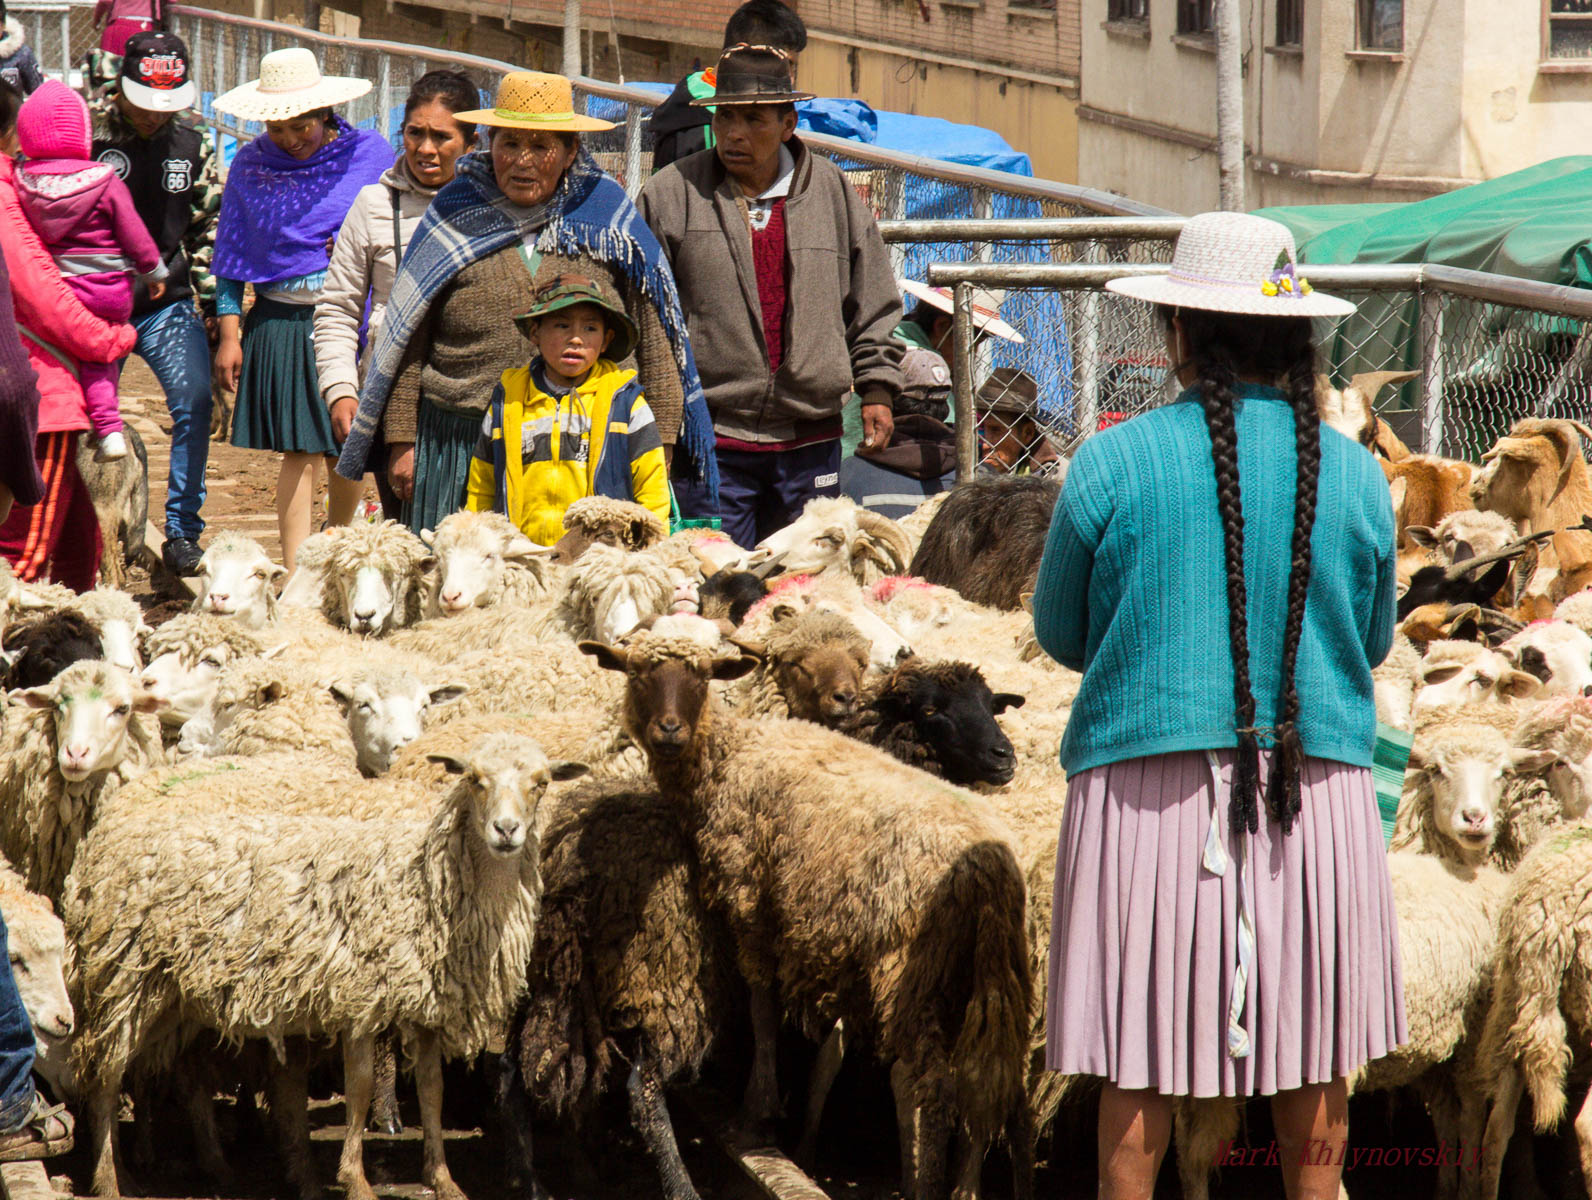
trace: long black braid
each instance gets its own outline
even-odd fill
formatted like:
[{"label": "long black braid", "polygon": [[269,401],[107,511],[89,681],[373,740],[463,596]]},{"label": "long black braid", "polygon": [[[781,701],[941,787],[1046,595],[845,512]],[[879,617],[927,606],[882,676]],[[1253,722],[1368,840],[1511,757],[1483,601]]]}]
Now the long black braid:
[{"label": "long black braid", "polygon": [[1299,702],[1295,673],[1311,572],[1311,537],[1315,518],[1320,461],[1320,430],[1315,397],[1315,357],[1308,319],[1231,316],[1192,309],[1179,312],[1211,441],[1219,513],[1223,533],[1238,748],[1230,802],[1230,825],[1257,832],[1259,735],[1254,727],[1256,708],[1250,677],[1244,556],[1244,524],[1239,476],[1235,389],[1240,374],[1274,379],[1286,390],[1295,418],[1296,488],[1287,609],[1284,630],[1281,686],[1273,742],[1276,752],[1266,793],[1267,811],[1289,832],[1301,809],[1303,753],[1298,730]]}]

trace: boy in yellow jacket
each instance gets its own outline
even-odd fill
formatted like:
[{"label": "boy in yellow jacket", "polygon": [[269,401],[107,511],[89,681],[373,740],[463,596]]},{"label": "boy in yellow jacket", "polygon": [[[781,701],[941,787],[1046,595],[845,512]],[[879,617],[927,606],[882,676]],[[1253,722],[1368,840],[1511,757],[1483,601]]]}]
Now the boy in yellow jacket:
[{"label": "boy in yellow jacket", "polygon": [[540,351],[528,365],[504,371],[486,412],[468,474],[466,506],[470,511],[502,511],[533,541],[550,547],[563,536],[563,516],[571,502],[591,494],[638,502],[667,522],[671,513],[662,441],[633,369],[623,371],[614,364],[631,354],[637,339],[637,329],[612,291],[592,278],[566,274],[539,290],[531,308],[513,318]]}]

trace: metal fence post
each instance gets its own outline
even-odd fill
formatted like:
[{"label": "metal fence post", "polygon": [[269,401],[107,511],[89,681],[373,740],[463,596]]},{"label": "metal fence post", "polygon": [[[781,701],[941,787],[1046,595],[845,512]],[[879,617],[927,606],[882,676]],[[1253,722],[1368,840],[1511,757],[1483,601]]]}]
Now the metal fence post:
[{"label": "metal fence post", "polygon": [[390,118],[392,103],[391,58],[383,54],[379,59],[378,90],[378,97],[379,110],[377,127],[384,137],[391,141]]},{"label": "metal fence post", "polygon": [[61,47],[62,81],[70,87],[72,64],[70,22],[70,10],[62,10],[60,14],[60,33]]},{"label": "metal fence post", "polygon": [[[876,209],[883,212],[885,219],[894,220],[904,219],[906,214],[905,179],[903,172],[896,168],[888,168],[882,173],[885,193],[883,205],[876,205]],[[907,247],[902,244],[891,244],[890,249],[892,272],[899,280],[906,272]]]},{"label": "metal fence post", "polygon": [[641,162],[642,154],[642,111],[640,105],[630,104],[626,109],[624,152],[624,174],[626,189],[632,199],[638,196],[644,184]]},{"label": "metal fence post", "polygon": [[[1077,310],[1078,326],[1074,367],[1077,384],[1073,408],[1074,437],[1080,439],[1094,432],[1099,416],[1101,322],[1103,318],[1103,294],[1099,288],[1089,288],[1082,292]],[[1083,261],[1093,263],[1105,259],[1101,242],[1091,240],[1082,244],[1080,256]]]},{"label": "metal fence post", "polygon": [[977,463],[977,424],[974,412],[973,354],[972,285],[958,282],[954,289],[953,318],[953,333],[955,350],[953,366],[953,401],[954,405],[957,459],[957,481],[961,483],[973,479]]},{"label": "metal fence post", "polygon": [[1445,440],[1443,395],[1445,369],[1443,295],[1433,287],[1423,284],[1419,292],[1419,325],[1423,356],[1422,395],[1422,450],[1431,454],[1443,454]]}]

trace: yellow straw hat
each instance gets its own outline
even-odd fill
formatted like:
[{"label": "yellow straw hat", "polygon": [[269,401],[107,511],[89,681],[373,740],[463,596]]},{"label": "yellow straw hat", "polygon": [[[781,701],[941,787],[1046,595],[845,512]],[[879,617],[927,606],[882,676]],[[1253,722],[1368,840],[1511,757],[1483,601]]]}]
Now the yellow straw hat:
[{"label": "yellow straw hat", "polygon": [[539,130],[574,133],[613,130],[615,123],[575,113],[573,109],[573,89],[569,79],[557,74],[523,71],[506,74],[498,85],[493,108],[454,113],[455,120],[493,127]]}]

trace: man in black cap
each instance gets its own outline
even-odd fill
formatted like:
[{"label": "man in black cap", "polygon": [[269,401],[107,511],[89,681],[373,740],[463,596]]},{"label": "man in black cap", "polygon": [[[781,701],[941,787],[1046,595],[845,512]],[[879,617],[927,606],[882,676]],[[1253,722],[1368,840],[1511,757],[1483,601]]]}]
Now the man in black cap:
[{"label": "man in black cap", "polygon": [[906,351],[901,364],[903,386],[893,405],[894,425],[892,439],[884,449],[860,452],[842,461],[840,476],[843,493],[864,507],[899,521],[929,497],[950,489],[956,482],[956,447],[954,430],[947,424],[953,385],[946,360],[932,350],[914,347]]},{"label": "man in black cap", "polygon": [[868,208],[833,163],[808,151],[796,135],[795,101],[811,98],[793,89],[787,57],[770,46],[736,46],[719,62],[713,119],[715,146],[676,162],[650,179],[638,203],[672,265],[714,427],[720,473],[720,512],[707,511],[704,488],[682,475],[673,480],[680,511],[689,518],[722,516],[725,533],[746,548],[793,520],[813,497],[838,495],[843,405],[853,390],[862,397],[863,447],[876,451],[889,444],[904,345],[892,336],[902,313],[887,249]]},{"label": "man in black cap", "polygon": [[91,104],[94,120],[93,156],[113,167],[133,196],[136,211],[160,250],[168,272],[165,294],[156,302],[136,282],[132,320],[139,334],[135,350],[148,364],[164,391],[173,426],[165,519],[164,564],[177,575],[193,574],[198,562],[210,430],[211,388],[209,341],[195,302],[208,320],[214,316],[214,283],[209,272],[221,192],[210,141],[182,114],[192,106],[196,95],[186,45],[173,34],[154,30],[130,37],[120,60],[96,51],[89,67],[104,79]]}]

